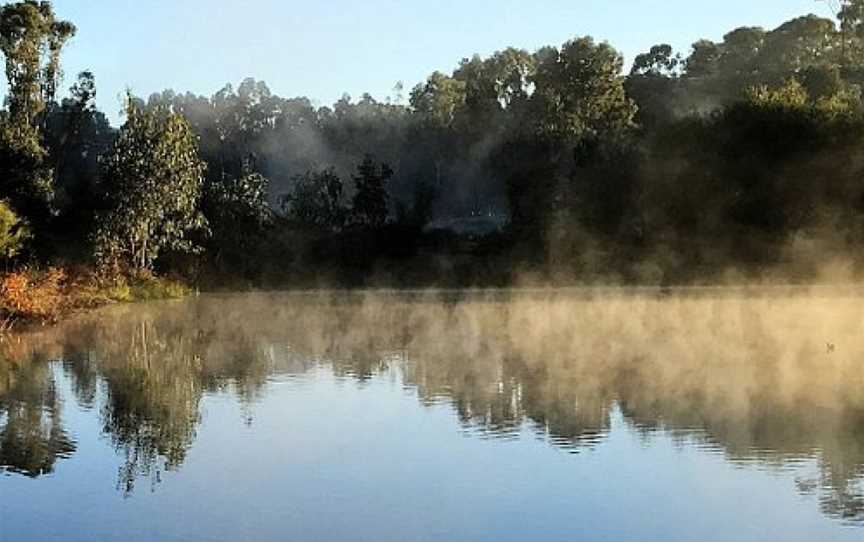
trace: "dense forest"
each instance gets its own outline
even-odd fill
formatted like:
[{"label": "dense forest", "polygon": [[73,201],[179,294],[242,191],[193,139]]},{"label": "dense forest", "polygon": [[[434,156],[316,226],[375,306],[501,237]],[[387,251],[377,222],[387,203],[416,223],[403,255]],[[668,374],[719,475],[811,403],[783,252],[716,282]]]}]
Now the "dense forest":
[{"label": "dense forest", "polygon": [[0,254],[10,277],[26,268],[29,278],[4,281],[4,291],[42,282],[46,273],[69,283],[73,269],[88,269],[100,277],[171,276],[202,287],[501,285],[515,282],[673,284],[738,279],[813,280],[835,261],[851,274],[863,263],[864,223],[864,0],[844,0],[835,20],[806,14],[770,30],[741,26],[717,41],[701,40],[682,53],[661,42],[628,63],[612,45],[586,36],[534,51],[510,47],[485,57],[465,57],[451,73],[436,72],[408,91],[399,84],[385,101],[345,96],[330,107],[316,107],[308,97],[282,98],[254,78],[226,86],[209,97],[167,90],[143,99],[128,92],[123,125],[116,129],[95,106],[97,73],[82,72],[67,91],[61,88],[61,54],[77,28],[56,16],[49,1],[25,0],[0,7],[0,42],[8,88],[0,123]]}]

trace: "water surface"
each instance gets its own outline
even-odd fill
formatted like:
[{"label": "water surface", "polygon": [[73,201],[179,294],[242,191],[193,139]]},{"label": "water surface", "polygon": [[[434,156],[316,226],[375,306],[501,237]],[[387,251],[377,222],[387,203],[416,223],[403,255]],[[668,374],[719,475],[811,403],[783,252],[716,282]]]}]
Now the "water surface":
[{"label": "water surface", "polygon": [[316,294],[244,294],[110,308],[0,343],[0,540],[588,540],[727,541],[862,540],[864,526],[864,298],[854,291],[812,290],[578,291]]}]

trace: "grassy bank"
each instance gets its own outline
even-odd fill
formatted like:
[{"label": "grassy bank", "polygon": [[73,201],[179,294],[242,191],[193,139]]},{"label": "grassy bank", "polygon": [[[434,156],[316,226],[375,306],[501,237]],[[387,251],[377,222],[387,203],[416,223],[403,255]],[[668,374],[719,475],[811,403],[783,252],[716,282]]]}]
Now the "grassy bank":
[{"label": "grassy bank", "polygon": [[191,292],[190,288],[180,281],[147,273],[117,273],[109,275],[98,273],[91,269],[68,269],[54,267],[45,269],[28,268],[0,274],[0,332],[6,332],[22,326],[51,324],[76,311],[94,308],[108,304],[183,297]]}]

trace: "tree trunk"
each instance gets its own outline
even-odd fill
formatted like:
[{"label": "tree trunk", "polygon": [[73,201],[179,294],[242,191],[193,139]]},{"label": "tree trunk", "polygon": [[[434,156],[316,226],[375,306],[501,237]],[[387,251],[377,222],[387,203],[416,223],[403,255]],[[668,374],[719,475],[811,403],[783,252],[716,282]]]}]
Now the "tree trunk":
[{"label": "tree trunk", "polygon": [[141,254],[140,261],[140,270],[146,270],[146,264],[147,242],[147,237],[145,236],[142,242]]}]

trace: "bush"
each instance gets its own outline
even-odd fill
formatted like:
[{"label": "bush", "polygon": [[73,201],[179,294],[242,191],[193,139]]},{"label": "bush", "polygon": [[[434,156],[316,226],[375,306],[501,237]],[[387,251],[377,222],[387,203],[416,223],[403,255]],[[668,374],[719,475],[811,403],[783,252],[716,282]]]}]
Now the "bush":
[{"label": "bush", "polygon": [[103,279],[99,290],[107,300],[117,302],[127,302],[166,299],[175,299],[190,294],[190,289],[182,283],[176,280],[156,276],[148,272],[139,272],[129,275],[121,274],[108,279]]},{"label": "bush", "polygon": [[0,201],[0,258],[8,260],[16,256],[20,251],[23,245],[30,237],[30,232],[26,222],[20,219],[17,215],[5,201]]},{"label": "bush", "polygon": [[180,298],[190,293],[190,289],[179,281],[155,276],[148,272],[141,272],[130,275],[120,273],[108,275],[100,274],[88,269],[80,269],[69,272],[59,268],[49,268],[45,270],[24,269],[0,276],[0,331],[5,331],[19,323],[54,323],[64,314],[77,309],[94,308],[111,303]]},{"label": "bush", "polygon": [[28,269],[7,274],[0,279],[0,306],[5,328],[17,321],[34,321],[53,322],[58,319],[63,310],[66,299],[64,292],[66,274],[64,270],[57,268],[50,268],[45,271],[39,271]]}]

